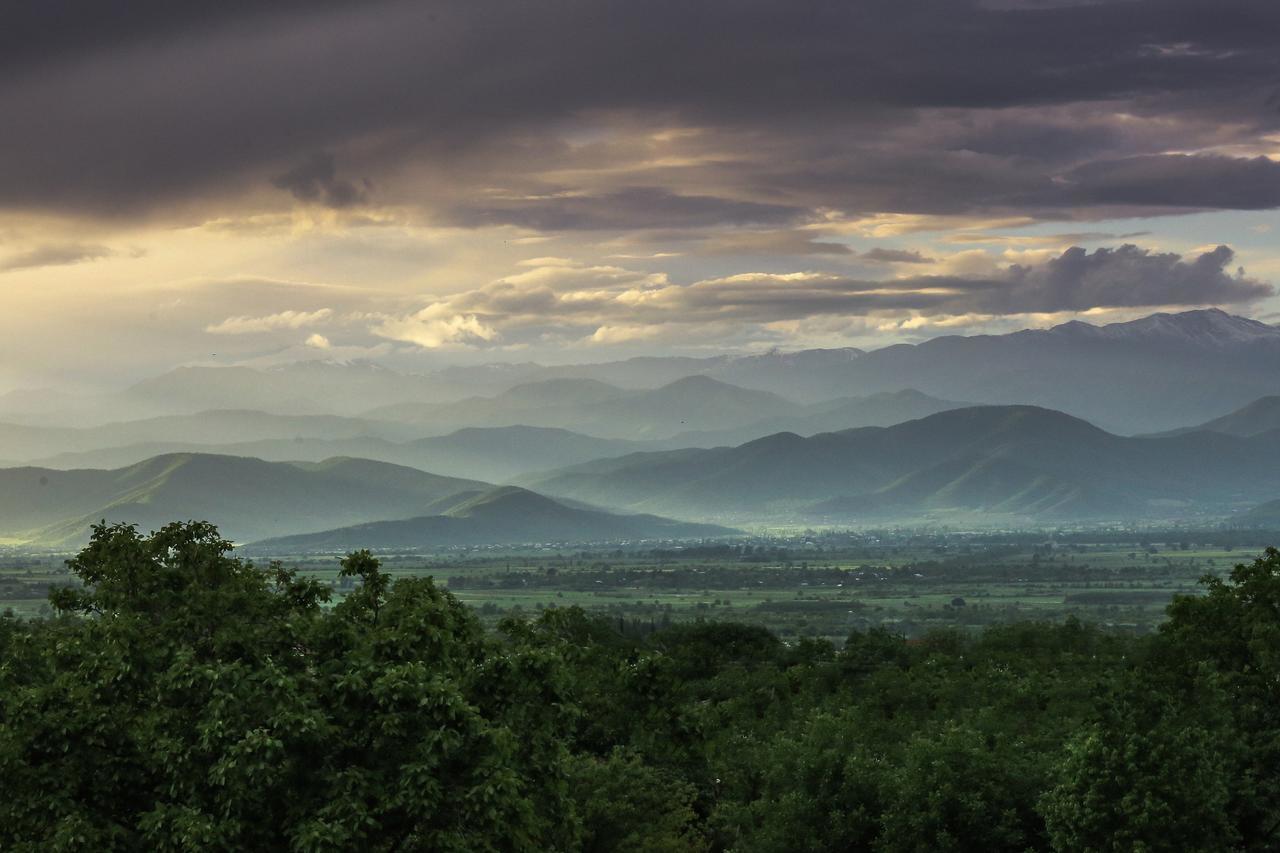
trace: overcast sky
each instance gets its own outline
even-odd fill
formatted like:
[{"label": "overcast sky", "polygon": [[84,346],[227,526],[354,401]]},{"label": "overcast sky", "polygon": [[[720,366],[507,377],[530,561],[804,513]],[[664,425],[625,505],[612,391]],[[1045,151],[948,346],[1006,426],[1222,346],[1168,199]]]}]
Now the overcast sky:
[{"label": "overcast sky", "polygon": [[441,0],[429,2],[232,2],[46,0],[6,12],[0,44],[0,388],[112,385],[188,363],[267,364],[303,358],[372,358],[416,368],[467,360],[595,361],[648,353],[881,345],[943,334],[1001,331],[1080,318],[1101,322],[1183,307],[1211,306],[1276,320],[1280,259],[1280,2],[1261,0]]}]

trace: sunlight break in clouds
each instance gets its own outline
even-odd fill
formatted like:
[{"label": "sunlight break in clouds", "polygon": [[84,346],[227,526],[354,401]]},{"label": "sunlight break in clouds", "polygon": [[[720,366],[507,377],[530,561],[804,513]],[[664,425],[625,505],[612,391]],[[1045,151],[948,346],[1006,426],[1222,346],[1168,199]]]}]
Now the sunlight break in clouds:
[{"label": "sunlight break in clouds", "polygon": [[328,307],[309,312],[289,310],[265,316],[255,317],[244,316],[230,317],[218,323],[207,326],[204,330],[211,334],[232,335],[260,333],[284,329],[298,329],[326,321],[334,314]]},{"label": "sunlight break in clouds", "polygon": [[476,290],[456,294],[403,317],[385,319],[373,328],[374,334],[427,348],[518,342],[548,333],[600,344],[657,340],[672,326],[684,326],[690,335],[728,323],[760,329],[785,320],[872,315],[888,318],[880,328],[908,330],[927,324],[945,328],[993,320],[1004,315],[1050,315],[1106,309],[1194,305],[1204,301],[1225,304],[1246,304],[1273,294],[1271,286],[1226,267],[1235,259],[1231,249],[1221,245],[1190,259],[1126,245],[1114,250],[1073,248],[1035,263],[991,263],[980,267],[986,274],[917,274],[888,279],[864,279],[821,272],[746,273],[679,284],[638,271],[573,264],[557,258],[548,266],[537,266]]},{"label": "sunlight break in clouds", "polygon": [[[792,2],[569,0],[556,3],[154,4],[154,14],[112,16],[79,1],[26,5],[0,29],[0,273],[0,362],[36,364],[40,376],[119,382],[192,361],[287,358],[314,332],[331,340],[334,354],[390,342],[458,354],[519,345],[528,359],[558,359],[567,344],[653,355],[680,346],[731,350],[763,340],[790,348],[832,343],[835,327],[857,330],[862,345],[903,341],[897,320],[972,317],[962,331],[1002,330],[1011,316],[1133,307],[1226,305],[1263,315],[1280,310],[1266,283],[1280,274],[1271,234],[1280,223],[1280,124],[1269,98],[1280,73],[1280,6],[1268,0],[1138,0],[1068,3],[921,0],[896,4],[819,3],[800,15]],[[1254,278],[1168,266],[1152,258],[1180,255],[1190,267],[1201,245],[1227,244]],[[269,281],[326,282],[336,295],[281,300]],[[67,335],[88,351],[128,353],[105,361],[58,344]],[[477,74],[474,57],[496,58]],[[1074,245],[1087,259],[1061,258]]]}]

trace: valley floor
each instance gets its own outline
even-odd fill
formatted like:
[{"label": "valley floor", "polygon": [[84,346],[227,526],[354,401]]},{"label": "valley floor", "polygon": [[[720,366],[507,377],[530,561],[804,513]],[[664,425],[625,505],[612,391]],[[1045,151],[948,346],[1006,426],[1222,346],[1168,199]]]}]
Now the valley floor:
[{"label": "valley floor", "polygon": [[[463,549],[440,555],[378,554],[393,576],[433,576],[491,625],[508,615],[532,615],[549,608],[575,606],[644,630],[682,621],[731,621],[763,626],[784,638],[819,637],[840,644],[851,631],[882,627],[911,638],[941,627],[976,631],[984,626],[1028,621],[1061,621],[1070,616],[1119,632],[1147,634],[1164,619],[1164,609],[1175,594],[1196,594],[1204,574],[1220,575],[1280,537],[1277,533],[1169,530],[983,534],[895,531],[758,538],[732,544],[655,549],[638,547]],[[0,558],[0,609],[31,616],[47,611],[47,588],[69,581],[60,555],[11,552]],[[339,578],[337,557],[274,555],[333,586],[338,601],[352,584]]]}]

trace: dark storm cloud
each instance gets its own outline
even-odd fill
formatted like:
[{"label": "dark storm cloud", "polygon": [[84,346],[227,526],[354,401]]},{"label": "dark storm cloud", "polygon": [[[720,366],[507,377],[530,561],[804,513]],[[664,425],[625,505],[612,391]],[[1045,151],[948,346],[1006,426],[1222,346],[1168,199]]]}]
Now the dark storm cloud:
[{"label": "dark storm cloud", "polygon": [[1065,179],[1071,187],[1068,197],[1082,203],[1168,207],[1267,209],[1280,206],[1280,164],[1264,157],[1248,159],[1218,156],[1148,155],[1118,160],[1107,160],[1088,163],[1068,173]]},{"label": "dark storm cloud", "polygon": [[[1280,5],[1270,0],[1115,0],[1084,5],[953,0],[648,0],[453,0],[349,4],[173,3],[94,4],[67,0],[20,11],[1,37],[0,206],[116,216],[172,203],[244,192],[291,172],[310,151],[334,151],[355,173],[381,180],[416,163],[432,163],[442,191],[404,198],[464,224],[503,222],[548,229],[657,227],[664,211],[681,224],[791,222],[797,208],[910,212],[1024,211],[1050,217],[1087,205],[1241,208],[1275,205],[1269,192],[1237,180],[1236,169],[1264,171],[1255,163],[1192,167],[1194,180],[1186,192],[1144,158],[1187,147],[1174,140],[1248,146],[1280,125]],[[593,186],[559,200],[518,193],[506,202],[458,204],[539,166],[568,167],[583,149],[562,149],[549,164],[511,158],[474,162],[491,140],[528,139],[540,151],[575,115],[643,115],[713,131],[718,160],[685,167],[695,187],[672,181],[638,199],[627,185]],[[342,202],[357,185],[304,174],[287,181],[292,193],[326,203]],[[747,199],[707,185],[712,179],[753,192]]]},{"label": "dark storm cloud", "polygon": [[1248,303],[1274,294],[1271,286],[1238,272],[1228,272],[1235,253],[1225,245],[1188,260],[1174,253],[1154,253],[1130,244],[1113,249],[1086,250],[1077,246],[1040,265],[1017,265],[990,277],[916,276],[886,280],[866,280],[827,276],[776,276],[738,277],[685,287],[678,313],[721,309],[739,316],[755,315],[759,321],[871,310],[916,310],[928,315],[1050,313],[1096,309]]},{"label": "dark storm cloud", "polygon": [[367,200],[366,188],[357,186],[351,182],[338,178],[334,155],[321,151],[273,180],[273,186],[289,192],[300,201],[319,204],[336,209],[349,207]]},{"label": "dark storm cloud", "polygon": [[270,16],[304,8],[315,9],[334,4],[337,0],[222,0],[218,2],[176,2],[172,0],[128,0],[107,3],[100,0],[40,0],[36,2],[11,4],[5,9],[4,26],[0,28],[0,70],[49,63],[73,53],[86,53],[117,48],[123,45],[150,42],[170,35],[215,29],[223,23]]},{"label": "dark storm cloud", "polygon": [[1091,253],[1076,246],[1043,265],[1035,267],[1016,266],[1010,271],[1008,291],[991,291],[981,300],[989,313],[1001,313],[1005,310],[1050,312],[1087,310],[1096,307],[1144,307],[1166,305],[1231,304],[1248,303],[1274,294],[1272,286],[1246,276],[1242,270],[1228,271],[1235,256],[1233,250],[1224,244],[1189,261],[1173,253],[1155,253],[1129,244],[1113,249],[1100,248]]}]

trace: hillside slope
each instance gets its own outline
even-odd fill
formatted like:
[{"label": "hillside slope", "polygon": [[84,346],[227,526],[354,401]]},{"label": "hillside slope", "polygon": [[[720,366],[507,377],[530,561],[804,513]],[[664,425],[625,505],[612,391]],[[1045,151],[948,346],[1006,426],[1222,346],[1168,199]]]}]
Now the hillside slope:
[{"label": "hillside slope", "polygon": [[195,452],[252,457],[273,461],[319,461],[337,456],[362,458],[429,471],[442,475],[501,482],[533,472],[631,452],[651,446],[644,443],[596,438],[562,429],[521,426],[469,429],[400,443],[373,436],[328,439],[302,437],[269,439],[226,444],[203,444],[196,442],[162,442],[137,444],[56,455],[35,460],[31,464],[58,469],[124,467],[154,456],[176,452]]},{"label": "hillside slope", "polygon": [[735,447],[665,453],[642,453],[580,465],[529,478],[523,483],[546,493],[617,508],[671,513],[697,518],[768,517],[782,512],[839,522],[870,516],[911,516],[945,509],[1033,517],[1092,518],[1124,514],[1148,516],[1171,512],[1197,512],[1259,500],[1280,488],[1280,444],[1263,436],[1248,439],[1209,433],[1156,439],[1119,437],[1063,413],[1031,406],[989,406],[952,410],[887,428],[864,428],[804,438],[784,432]]},{"label": "hillside slope", "polygon": [[804,436],[870,426],[889,426],[948,410],[967,407],[972,404],[944,400],[910,389],[856,397],[849,397],[808,405],[786,415],[748,422],[739,427],[713,431],[695,431],[678,434],[665,443],[673,446],[690,447],[709,447],[740,444],[780,432],[791,432]]},{"label": "hillside slope", "polygon": [[797,405],[771,392],[745,389],[702,376],[689,376],[655,389],[634,391],[586,379],[561,379],[513,388],[492,398],[475,398],[448,405],[404,404],[378,408],[364,414],[371,419],[393,421],[431,429],[455,429],[472,426],[507,426],[522,425],[567,429],[602,438],[636,440],[664,439],[685,431],[733,428],[749,423],[794,412]]},{"label": "hillside slope", "polygon": [[641,539],[689,539],[735,535],[739,531],[719,526],[682,522],[651,515],[619,515],[602,511],[572,507],[527,490],[509,486],[464,496],[446,509],[437,503],[437,513],[408,519],[367,523],[309,534],[273,538],[253,544],[254,549],[282,553],[321,551],[343,551],[359,548],[391,550],[428,550],[434,548],[481,544],[578,543]]},{"label": "hillside slope", "polygon": [[1205,431],[1245,437],[1257,435],[1274,430],[1280,429],[1280,396],[1270,395],[1258,399],[1230,413],[1194,426],[1185,427],[1158,434],[1158,436],[1173,436]]},{"label": "hillside slope", "polygon": [[31,461],[63,454],[80,454],[135,445],[144,445],[193,448],[251,441],[285,441],[311,439],[331,441],[363,437],[379,437],[385,440],[417,438],[421,433],[401,425],[328,415],[279,415],[248,409],[205,410],[191,415],[170,415],[114,422],[88,427],[53,427],[0,423],[0,449],[4,458]]},{"label": "hillside slope", "polygon": [[311,531],[368,520],[405,517],[443,497],[486,486],[475,481],[443,477],[413,469],[365,460],[336,458],[317,463],[275,463],[249,458],[186,453],[160,456],[121,469],[60,471],[30,467],[0,470],[0,535],[48,546],[75,545],[86,538],[90,524],[99,520],[132,522],[147,530],[174,520],[199,519],[214,521],[227,537],[240,542],[288,532]]}]

